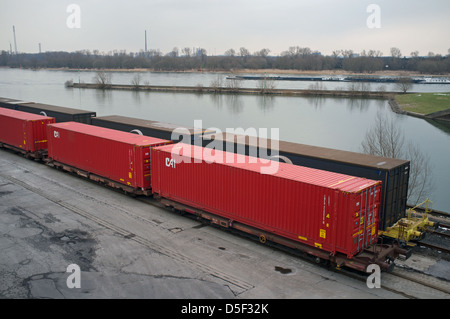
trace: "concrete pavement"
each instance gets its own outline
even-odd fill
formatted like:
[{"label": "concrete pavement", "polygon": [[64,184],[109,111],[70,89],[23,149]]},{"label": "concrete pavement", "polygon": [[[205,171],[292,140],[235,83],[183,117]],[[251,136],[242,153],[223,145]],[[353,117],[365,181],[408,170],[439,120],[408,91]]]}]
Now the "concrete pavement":
[{"label": "concrete pavement", "polygon": [[[301,259],[230,233],[198,222],[155,205],[151,205],[75,176],[18,156],[0,149],[0,298],[159,298],[182,299],[203,298],[224,299],[343,298],[402,298],[403,296],[384,289],[369,289],[365,283],[317,266]],[[68,288],[68,280],[74,274],[66,272],[68,265],[77,264],[81,271],[79,278],[80,288]]]}]

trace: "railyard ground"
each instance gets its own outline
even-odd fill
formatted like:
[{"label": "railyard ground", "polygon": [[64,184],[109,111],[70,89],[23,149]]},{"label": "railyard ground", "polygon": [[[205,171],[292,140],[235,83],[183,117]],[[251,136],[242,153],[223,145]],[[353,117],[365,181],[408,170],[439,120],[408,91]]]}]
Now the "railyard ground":
[{"label": "railyard ground", "polygon": [[[209,299],[299,299],[312,298],[331,299],[346,298],[388,299],[405,297],[399,290],[425,298],[450,298],[448,294],[425,290],[416,291],[414,287],[402,284],[390,283],[395,289],[384,289],[388,284],[382,275],[382,289],[369,289],[366,283],[337,272],[326,269],[294,256],[216,228],[203,225],[197,221],[174,213],[155,204],[149,204],[34,161],[26,159],[4,150],[0,151],[0,298],[14,299],[27,298],[83,298]],[[71,274],[65,271],[70,264],[76,264],[81,268],[80,288],[68,288],[67,280]],[[438,260],[428,259],[421,261],[416,257],[415,262],[422,267],[431,267],[438,264]]]}]

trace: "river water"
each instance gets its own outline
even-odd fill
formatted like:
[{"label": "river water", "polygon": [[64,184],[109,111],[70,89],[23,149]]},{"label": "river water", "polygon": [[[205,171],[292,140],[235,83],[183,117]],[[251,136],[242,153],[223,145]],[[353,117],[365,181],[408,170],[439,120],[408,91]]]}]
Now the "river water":
[{"label": "river water", "polygon": [[[98,116],[113,115],[121,115],[165,122],[194,127],[194,120],[201,120],[203,128],[217,128],[224,131],[228,128],[267,128],[270,139],[271,128],[279,129],[280,140],[358,152],[367,129],[372,126],[378,111],[395,120],[398,126],[404,133],[407,139],[416,142],[423,151],[429,155],[432,169],[431,176],[434,186],[429,195],[435,209],[450,211],[450,126],[442,126],[412,117],[393,113],[386,100],[312,97],[271,97],[247,95],[225,95],[118,91],[106,91],[87,89],[72,89],[63,87],[66,80],[91,83],[96,72],[88,71],[55,71],[43,70],[37,71],[14,69],[0,69],[0,96],[9,98],[96,111]],[[151,85],[210,86],[211,82],[220,78],[225,85],[228,74],[214,73],[146,73],[141,73],[141,84],[146,82]],[[450,92],[450,85],[413,85],[412,92]],[[130,72],[112,72],[112,82],[116,84],[130,84],[136,73]],[[276,83],[276,88],[307,89],[313,82],[281,81]],[[323,82],[326,89],[345,89],[346,83]],[[241,87],[256,87],[256,81],[241,81]],[[391,91],[396,89],[392,84],[384,84],[384,89]],[[381,84],[370,85],[370,90],[377,90]]]}]

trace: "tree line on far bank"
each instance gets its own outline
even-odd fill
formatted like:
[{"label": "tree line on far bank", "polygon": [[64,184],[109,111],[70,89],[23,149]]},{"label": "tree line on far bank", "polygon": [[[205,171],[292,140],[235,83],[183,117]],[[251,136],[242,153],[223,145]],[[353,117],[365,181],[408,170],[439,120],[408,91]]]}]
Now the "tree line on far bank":
[{"label": "tree line on far bank", "polygon": [[246,48],[240,48],[239,52],[232,49],[226,51],[225,55],[217,56],[208,55],[205,49],[199,49],[194,53],[188,47],[180,51],[175,47],[171,52],[164,54],[157,50],[136,53],[123,51],[114,51],[106,54],[95,51],[91,52],[87,50],[72,52],[20,53],[16,55],[6,51],[1,51],[0,58],[0,66],[4,67],[37,69],[43,68],[98,69],[150,69],[156,71],[186,71],[193,70],[230,71],[240,69],[269,69],[315,71],[328,70],[341,70],[358,73],[372,73],[385,70],[395,70],[411,71],[426,74],[450,74],[450,48],[448,55],[444,56],[431,53],[424,57],[419,56],[418,52],[412,52],[410,57],[403,57],[398,48],[391,48],[391,56],[383,56],[381,52],[372,50],[356,54],[351,50],[335,50],[332,55],[326,56],[307,48],[291,47],[286,51],[282,52],[279,56],[270,56],[270,49],[263,49],[252,54]]}]

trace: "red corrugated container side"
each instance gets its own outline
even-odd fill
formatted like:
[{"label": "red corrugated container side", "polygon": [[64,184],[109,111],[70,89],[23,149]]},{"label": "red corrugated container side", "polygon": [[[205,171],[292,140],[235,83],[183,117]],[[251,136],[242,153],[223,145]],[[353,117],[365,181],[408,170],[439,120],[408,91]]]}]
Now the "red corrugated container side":
[{"label": "red corrugated container side", "polygon": [[73,122],[67,122],[50,125],[48,127],[49,144],[48,151],[48,156],[55,161],[95,174],[134,188],[151,189],[150,160],[150,148],[171,143],[170,141],[144,136]]},{"label": "red corrugated container side", "polygon": [[204,148],[181,144],[152,148],[152,174],[153,192],[165,198],[219,215],[234,221],[246,224],[268,232],[326,250],[333,254],[339,252],[351,257],[377,241],[377,232],[381,182],[278,162],[278,170],[271,174],[261,174],[261,170],[277,163],[259,161],[255,158],[218,151],[204,153]]},{"label": "red corrugated container side", "polygon": [[47,148],[47,135],[46,128],[47,124],[56,123],[54,118],[18,111],[2,108],[0,108],[0,140],[1,142],[29,152],[35,152],[39,150]]}]

